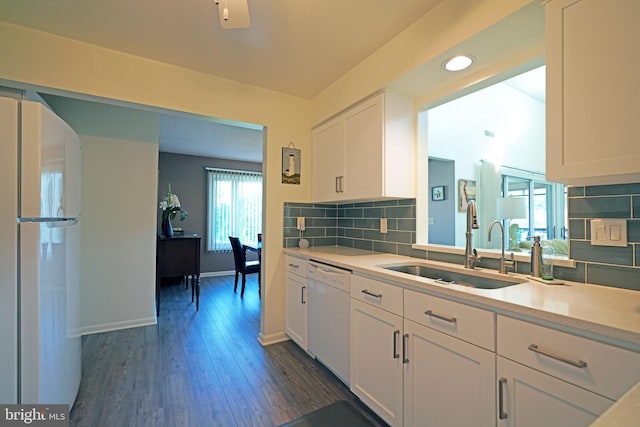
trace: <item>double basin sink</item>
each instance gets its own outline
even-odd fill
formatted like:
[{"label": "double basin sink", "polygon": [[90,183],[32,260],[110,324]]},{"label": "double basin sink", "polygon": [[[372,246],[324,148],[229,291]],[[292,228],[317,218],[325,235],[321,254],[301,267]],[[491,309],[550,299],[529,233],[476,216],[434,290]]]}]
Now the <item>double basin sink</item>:
[{"label": "double basin sink", "polygon": [[419,264],[399,264],[401,265],[380,266],[385,269],[431,279],[439,283],[448,285],[452,284],[481,289],[497,289],[527,282],[520,278],[510,276],[508,280],[500,278],[490,278],[454,271],[447,270]]}]

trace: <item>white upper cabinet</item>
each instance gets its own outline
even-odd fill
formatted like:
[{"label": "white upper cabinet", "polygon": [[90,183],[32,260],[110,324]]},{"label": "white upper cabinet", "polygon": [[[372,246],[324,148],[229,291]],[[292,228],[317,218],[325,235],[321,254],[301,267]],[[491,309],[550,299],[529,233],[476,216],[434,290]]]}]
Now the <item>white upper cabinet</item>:
[{"label": "white upper cabinet", "polygon": [[383,93],[368,99],[350,108],[336,117],[313,129],[312,154],[312,196],[314,202],[323,202],[368,200],[386,198],[406,198],[415,197],[415,133],[413,100],[389,93]]},{"label": "white upper cabinet", "polygon": [[546,168],[548,180],[575,185],[614,184],[640,181],[640,153],[638,136],[640,132],[640,86],[637,80],[640,75],[640,51],[637,44],[640,39],[640,27],[637,23],[640,12],[640,0],[552,0],[546,3],[547,89],[547,121]]}]

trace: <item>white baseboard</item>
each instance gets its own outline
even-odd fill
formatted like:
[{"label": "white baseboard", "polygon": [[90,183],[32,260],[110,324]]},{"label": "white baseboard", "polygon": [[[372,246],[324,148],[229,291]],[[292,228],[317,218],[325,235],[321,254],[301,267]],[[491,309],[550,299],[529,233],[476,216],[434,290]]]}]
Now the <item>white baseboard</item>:
[{"label": "white baseboard", "polygon": [[261,332],[258,337],[258,341],[262,346],[266,346],[286,341],[290,339],[284,332],[273,334],[264,336]]},{"label": "white baseboard", "polygon": [[103,324],[98,325],[86,326],[82,328],[82,335],[89,335],[98,333],[107,332],[131,328],[155,325],[157,324],[157,320],[155,316],[154,317],[124,321],[115,322]]},{"label": "white baseboard", "polygon": [[235,270],[232,270],[228,271],[223,271],[209,272],[201,273],[200,277],[209,277],[226,276],[233,275],[235,274]]}]

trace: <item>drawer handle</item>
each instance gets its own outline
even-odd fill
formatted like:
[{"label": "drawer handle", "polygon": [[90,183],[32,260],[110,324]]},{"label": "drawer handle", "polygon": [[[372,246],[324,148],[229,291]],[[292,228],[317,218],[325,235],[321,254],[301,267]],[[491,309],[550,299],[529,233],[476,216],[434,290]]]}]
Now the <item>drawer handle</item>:
[{"label": "drawer handle", "polygon": [[434,317],[441,320],[451,323],[456,323],[457,321],[456,317],[448,317],[434,313],[432,310],[427,310],[424,314],[430,317]]},{"label": "drawer handle", "polygon": [[498,398],[499,402],[499,420],[503,420],[508,418],[508,414],[504,411],[504,391],[503,389],[506,383],[507,383],[507,379],[503,377],[502,376],[499,380],[498,388],[499,394]]},{"label": "drawer handle", "polygon": [[400,332],[399,330],[395,330],[393,334],[393,359],[395,359],[399,358],[399,355],[397,347],[398,340]]},{"label": "drawer handle", "polygon": [[374,293],[371,292],[366,289],[363,289],[361,292],[367,295],[377,298],[381,299],[382,298],[382,294],[378,294]]},{"label": "drawer handle", "polygon": [[404,334],[403,337],[403,364],[405,364],[409,363],[409,360],[407,356],[408,354],[408,350],[407,348],[408,344],[409,334]]},{"label": "drawer handle", "polygon": [[588,363],[582,360],[575,361],[556,354],[540,348],[536,344],[532,344],[527,348],[534,352],[548,357],[573,366],[580,368],[586,368]]},{"label": "drawer handle", "polygon": [[299,268],[299,265],[297,265],[289,263],[289,265],[288,263],[289,267],[291,267],[297,269]]}]

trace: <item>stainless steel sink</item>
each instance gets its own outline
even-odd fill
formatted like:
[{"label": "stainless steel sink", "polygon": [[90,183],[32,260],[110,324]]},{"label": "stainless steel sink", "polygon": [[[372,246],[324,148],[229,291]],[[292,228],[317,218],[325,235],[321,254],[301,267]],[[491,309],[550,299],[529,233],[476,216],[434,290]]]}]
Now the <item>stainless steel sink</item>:
[{"label": "stainless steel sink", "polygon": [[416,264],[404,264],[392,266],[384,266],[385,269],[413,275],[428,278],[444,284],[453,284],[482,289],[496,289],[510,286],[526,282],[526,280],[514,277],[509,277],[509,280],[490,278],[467,274],[459,272],[442,269]]}]

